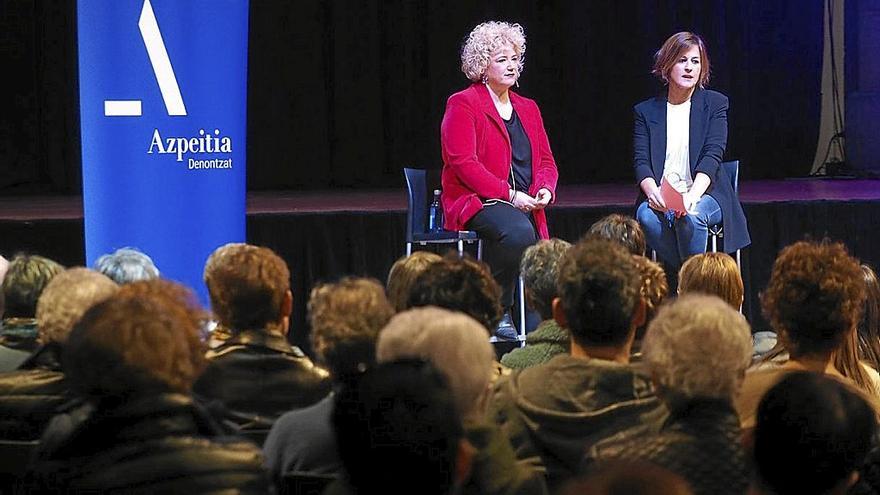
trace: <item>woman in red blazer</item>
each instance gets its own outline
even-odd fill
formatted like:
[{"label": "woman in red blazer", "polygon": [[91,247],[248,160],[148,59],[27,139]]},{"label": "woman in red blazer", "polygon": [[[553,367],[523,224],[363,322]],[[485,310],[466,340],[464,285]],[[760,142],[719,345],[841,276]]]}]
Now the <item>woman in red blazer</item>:
[{"label": "woman in red blazer", "polygon": [[476,26],[465,41],[461,51],[462,71],[474,84],[449,97],[441,127],[442,169],[442,201],[446,230],[476,230],[484,241],[484,257],[502,288],[505,317],[502,326],[511,327],[509,315],[522,252],[539,239],[550,238],[544,208],[554,199],[558,173],[539,110],[535,102],[510,91],[522,72],[525,38],[521,25],[490,21]]}]

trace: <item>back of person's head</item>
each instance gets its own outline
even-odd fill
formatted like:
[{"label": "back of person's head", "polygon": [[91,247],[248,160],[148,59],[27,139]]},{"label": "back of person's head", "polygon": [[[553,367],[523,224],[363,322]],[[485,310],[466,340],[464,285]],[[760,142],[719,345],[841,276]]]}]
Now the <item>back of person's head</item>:
[{"label": "back of person's head", "polygon": [[639,290],[641,282],[638,268],[632,255],[619,243],[605,239],[587,238],[574,245],[564,256],[560,265],[557,286],[562,312],[566,320],[564,326],[570,330],[573,340],[581,346],[615,346],[625,344],[633,327],[634,319],[641,302]]},{"label": "back of person's head", "polygon": [[64,343],[76,323],[89,308],[113,295],[119,290],[119,286],[103,274],[83,267],[76,267],[65,270],[54,277],[43,291],[37,303],[36,315],[40,343],[45,344],[52,342]]},{"label": "back of person's head", "polygon": [[158,278],[160,274],[152,259],[146,254],[135,248],[128,247],[119,249],[112,253],[102,255],[95,261],[94,269],[104,274],[120,285],[142,280],[148,280]]},{"label": "back of person's head", "polygon": [[199,337],[199,321],[202,314],[188,290],[179,287],[169,292],[174,283],[160,280],[131,283],[126,288],[139,284],[144,284],[131,290],[122,290],[88,310],[70,334],[64,354],[64,370],[74,387],[88,398],[115,400],[167,392],[189,393],[192,383],[204,367],[204,348]]},{"label": "back of person's head", "polygon": [[392,266],[389,272],[386,284],[386,292],[388,299],[394,308],[396,312],[405,310],[411,287],[415,280],[429,265],[442,259],[441,256],[430,251],[416,251],[410,255],[399,258]]},{"label": "back of person's head", "polygon": [[854,330],[861,316],[865,297],[865,283],[858,261],[852,257],[841,243],[800,241],[783,249],[774,264],[768,285],[762,296],[762,305],[765,316],[785,344],[793,358],[813,354],[829,354],[839,347],[849,332]]},{"label": "back of person's head", "polygon": [[775,495],[843,493],[846,487],[855,480],[854,475],[862,464],[871,446],[877,429],[875,413],[869,404],[843,382],[815,373],[796,372],[789,374],[766,393],[759,404],[754,435],[754,457],[758,483]]},{"label": "back of person's head", "polygon": [[689,294],[680,297],[661,308],[649,327],[642,346],[644,359],[665,399],[714,398],[732,400],[751,361],[752,347],[750,327],[742,315],[716,296]]},{"label": "back of person's head", "polygon": [[494,279],[486,264],[473,259],[467,255],[460,257],[455,253],[451,252],[440,260],[429,265],[413,282],[407,302],[407,308],[426,306],[435,306],[465,313],[477,320],[488,330],[496,327],[501,319],[502,312],[500,287]]},{"label": "back of person's head", "polygon": [[584,475],[571,481],[564,486],[558,495],[692,495],[693,491],[682,477],[658,465],[642,461],[629,461],[615,460],[594,467]]},{"label": "back of person's head", "polygon": [[381,364],[360,375],[351,375],[336,395],[332,420],[336,433],[337,448],[349,482],[357,492],[367,494],[392,493],[449,494],[458,479],[456,471],[459,446],[463,436],[462,424],[455,407],[453,398],[441,373],[427,362],[407,360]]},{"label": "back of person's head", "polygon": [[680,269],[678,290],[679,294],[698,293],[716,295],[738,310],[742,306],[744,291],[744,287],[739,268],[733,258],[725,253],[709,252],[695,255],[687,259]]},{"label": "back of person's head", "polygon": [[860,323],[858,327],[858,334],[860,357],[876,369],[880,366],[880,282],[874,270],[868,265],[862,263],[861,267],[866,286],[866,296],[865,309]]},{"label": "back of person's head", "polygon": [[319,361],[327,365],[335,377],[364,368],[374,363],[377,335],[395,313],[387,299],[383,287],[374,279],[347,277],[338,282],[318,285],[312,289],[308,305],[308,311],[311,330],[310,338],[312,346],[318,357]]},{"label": "back of person's head", "polygon": [[520,263],[520,272],[522,276],[528,303],[538,313],[543,321],[552,318],[552,302],[557,296],[556,281],[559,269],[559,264],[564,254],[571,246],[569,242],[556,238],[546,240],[542,240],[526,249]]},{"label": "back of person's head", "polygon": [[289,314],[289,308],[285,308],[290,288],[290,273],[286,263],[270,249],[242,243],[233,243],[222,246],[213,252],[206,262],[204,278],[209,293],[212,309],[219,322],[227,328],[236,331],[265,328],[271,325],[280,323]]},{"label": "back of person's head", "polygon": [[639,293],[645,305],[645,315],[646,325],[653,319],[656,313],[668,294],[669,288],[665,271],[659,263],[653,261],[642,255],[633,255],[633,258],[639,270],[641,283]]},{"label": "back of person's head", "polygon": [[585,237],[597,237],[612,240],[621,243],[631,254],[644,256],[646,252],[646,240],[642,229],[637,220],[629,216],[618,214],[610,214],[592,224]]},{"label": "back of person's head", "polygon": [[35,255],[17,254],[9,263],[6,274],[2,281],[2,291],[5,297],[5,311],[0,314],[6,318],[34,318],[36,314],[36,307],[39,298],[50,281],[58,274],[64,271],[64,267],[54,261],[44,257]]},{"label": "back of person's head", "polygon": [[422,307],[396,314],[379,334],[376,353],[378,362],[387,362],[407,358],[417,358],[431,362],[446,378],[461,417],[469,417],[479,415],[482,402],[489,386],[495,354],[486,336],[485,330],[477,321],[465,314],[435,307]]}]

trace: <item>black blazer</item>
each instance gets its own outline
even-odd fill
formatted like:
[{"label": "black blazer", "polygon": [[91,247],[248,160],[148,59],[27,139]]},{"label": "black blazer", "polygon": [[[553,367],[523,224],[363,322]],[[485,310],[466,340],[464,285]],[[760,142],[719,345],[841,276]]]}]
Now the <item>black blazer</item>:
[{"label": "black blazer", "polygon": [[[741,205],[730,181],[720,168],[727,141],[727,125],[728,97],[716,91],[698,89],[692,94],[689,127],[689,149],[691,174],[695,177],[698,172],[705,173],[710,179],[711,183],[706,193],[717,201],[722,210],[724,233],[724,249],[729,253],[751,244],[745,217]],[[634,169],[637,183],[652,176],[659,185],[665,163],[667,131],[666,107],[667,101],[665,94],[641,102],[634,107]],[[637,205],[646,199],[644,193],[640,190]]]}]

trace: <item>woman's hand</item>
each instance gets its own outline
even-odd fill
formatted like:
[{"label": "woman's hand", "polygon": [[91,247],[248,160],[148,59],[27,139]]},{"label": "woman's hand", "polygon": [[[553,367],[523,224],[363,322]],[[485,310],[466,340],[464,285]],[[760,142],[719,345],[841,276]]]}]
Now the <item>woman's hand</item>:
[{"label": "woman's hand", "polygon": [[544,209],[550,202],[552,198],[552,194],[549,190],[545,188],[541,188],[537,193],[535,197],[536,205],[535,209]]},{"label": "woman's hand", "polygon": [[648,205],[651,208],[657,211],[664,213],[667,211],[667,207],[661,195],[660,189],[653,178],[649,177],[642,180],[640,187],[647,197]]},{"label": "woman's hand", "polygon": [[513,206],[519,209],[524,212],[529,213],[537,207],[537,200],[525,193],[518,191],[513,191],[511,199]]}]

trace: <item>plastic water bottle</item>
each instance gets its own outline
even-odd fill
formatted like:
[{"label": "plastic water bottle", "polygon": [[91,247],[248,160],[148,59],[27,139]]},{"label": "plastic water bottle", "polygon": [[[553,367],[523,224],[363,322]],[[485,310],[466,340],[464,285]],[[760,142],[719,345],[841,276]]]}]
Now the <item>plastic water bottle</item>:
[{"label": "plastic water bottle", "polygon": [[443,230],[443,217],[442,209],[440,205],[440,196],[441,192],[439,189],[435,189],[433,193],[433,199],[429,207],[428,218],[428,232],[438,232]]}]

